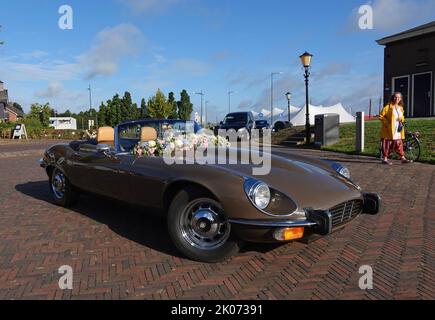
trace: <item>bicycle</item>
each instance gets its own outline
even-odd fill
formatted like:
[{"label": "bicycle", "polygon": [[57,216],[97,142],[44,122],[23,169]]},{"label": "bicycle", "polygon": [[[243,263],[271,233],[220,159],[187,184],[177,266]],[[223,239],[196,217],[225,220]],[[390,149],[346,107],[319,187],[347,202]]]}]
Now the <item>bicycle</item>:
[{"label": "bicycle", "polygon": [[[417,132],[408,131],[407,128],[407,123],[404,124],[405,130],[405,138],[403,141],[405,156],[408,160],[412,160],[414,162],[418,161],[420,158],[421,154],[421,150],[420,133],[416,131]],[[381,159],[382,157],[382,142],[380,142],[379,152]],[[393,151],[392,158],[398,157],[398,155],[394,152]]]}]

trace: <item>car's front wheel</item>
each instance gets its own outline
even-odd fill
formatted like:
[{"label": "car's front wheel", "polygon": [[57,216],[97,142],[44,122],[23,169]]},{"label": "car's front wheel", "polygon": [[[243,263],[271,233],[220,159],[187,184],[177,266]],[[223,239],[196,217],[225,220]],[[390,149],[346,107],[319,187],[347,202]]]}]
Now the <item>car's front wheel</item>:
[{"label": "car's front wheel", "polygon": [[222,207],[218,202],[201,190],[196,188],[187,188],[176,195],[170,206],[168,214],[168,227],[169,233],[177,249],[187,257],[193,260],[210,263],[219,262],[224,260],[235,254],[239,251],[239,240],[233,237],[231,233],[231,225],[227,220]]},{"label": "car's front wheel", "polygon": [[51,194],[55,203],[60,206],[67,207],[75,204],[78,198],[78,193],[70,183],[68,179],[62,171],[57,168],[51,170],[49,182]]}]

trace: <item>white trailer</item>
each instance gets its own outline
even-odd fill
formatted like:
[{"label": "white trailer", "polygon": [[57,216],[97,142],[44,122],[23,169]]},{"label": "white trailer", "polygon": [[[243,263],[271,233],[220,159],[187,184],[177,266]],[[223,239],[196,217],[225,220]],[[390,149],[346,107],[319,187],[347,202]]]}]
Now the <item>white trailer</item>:
[{"label": "white trailer", "polygon": [[57,130],[77,130],[77,122],[75,118],[69,117],[53,117],[48,119],[50,123],[49,126]]}]

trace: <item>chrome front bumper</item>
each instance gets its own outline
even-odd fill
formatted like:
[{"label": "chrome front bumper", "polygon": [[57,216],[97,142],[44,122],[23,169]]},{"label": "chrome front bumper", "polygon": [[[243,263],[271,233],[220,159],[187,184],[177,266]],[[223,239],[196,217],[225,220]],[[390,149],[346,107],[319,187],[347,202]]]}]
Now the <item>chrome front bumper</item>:
[{"label": "chrome front bumper", "polygon": [[240,225],[259,227],[274,228],[280,228],[303,227],[312,227],[316,225],[316,222],[311,221],[307,220],[291,221],[280,221],[260,220],[256,220],[234,219],[230,219],[229,222],[232,223]]},{"label": "chrome front bumper", "polygon": [[[318,210],[306,209],[306,219],[298,220],[285,220],[281,221],[277,220],[259,220],[237,219],[230,219],[229,222],[236,225],[249,227],[273,229],[282,228],[294,228],[301,227],[308,228],[315,234],[325,236],[341,228],[355,219],[351,219],[346,223],[338,226],[334,226],[331,212],[328,210]],[[379,213],[381,209],[381,198],[378,194],[364,193],[363,196],[364,199],[362,212],[358,216],[362,214],[375,215]]]}]

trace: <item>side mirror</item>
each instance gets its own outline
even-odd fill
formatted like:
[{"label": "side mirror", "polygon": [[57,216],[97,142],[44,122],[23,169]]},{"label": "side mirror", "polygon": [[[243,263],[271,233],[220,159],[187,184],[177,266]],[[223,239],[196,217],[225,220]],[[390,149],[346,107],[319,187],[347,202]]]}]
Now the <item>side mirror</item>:
[{"label": "side mirror", "polygon": [[110,151],[110,146],[106,144],[98,144],[96,148],[97,152],[100,153],[106,153]]},{"label": "side mirror", "polygon": [[220,125],[223,125],[223,121],[220,121]]}]

